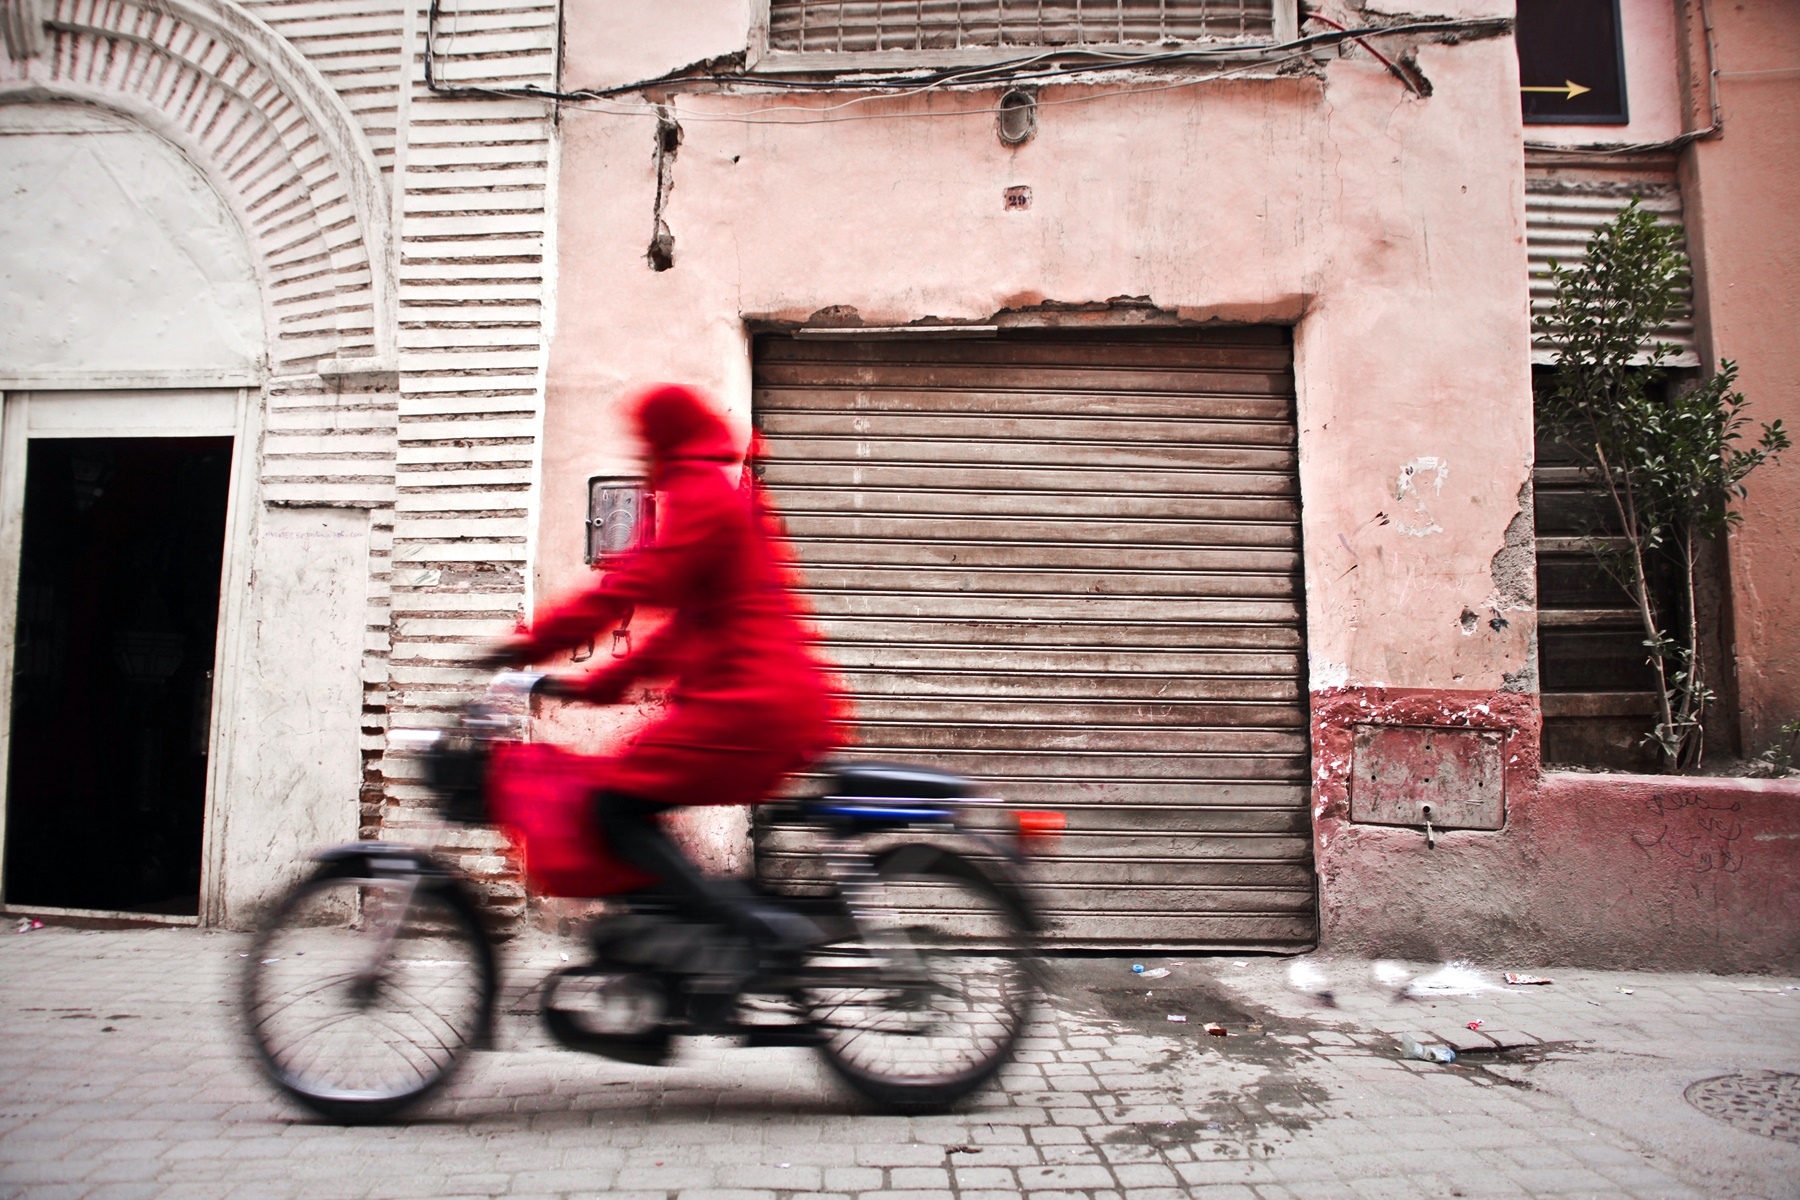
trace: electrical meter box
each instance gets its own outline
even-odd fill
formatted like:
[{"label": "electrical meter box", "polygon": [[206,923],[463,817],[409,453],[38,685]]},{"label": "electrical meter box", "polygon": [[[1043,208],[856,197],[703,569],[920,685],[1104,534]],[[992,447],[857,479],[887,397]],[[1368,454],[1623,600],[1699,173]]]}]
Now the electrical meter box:
[{"label": "electrical meter box", "polygon": [[1360,724],[1354,727],[1350,800],[1352,822],[1456,829],[1498,830],[1505,824],[1504,733],[1496,730]]}]

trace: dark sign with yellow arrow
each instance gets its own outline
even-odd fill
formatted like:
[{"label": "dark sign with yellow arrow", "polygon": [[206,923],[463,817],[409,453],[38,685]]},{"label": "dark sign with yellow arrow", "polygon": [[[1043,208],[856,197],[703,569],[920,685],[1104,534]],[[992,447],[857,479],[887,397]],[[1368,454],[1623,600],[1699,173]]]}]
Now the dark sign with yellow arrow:
[{"label": "dark sign with yellow arrow", "polygon": [[1526,123],[1622,124],[1628,121],[1625,84],[1623,35],[1618,0],[1518,0],[1516,35],[1519,59],[1523,118]]}]

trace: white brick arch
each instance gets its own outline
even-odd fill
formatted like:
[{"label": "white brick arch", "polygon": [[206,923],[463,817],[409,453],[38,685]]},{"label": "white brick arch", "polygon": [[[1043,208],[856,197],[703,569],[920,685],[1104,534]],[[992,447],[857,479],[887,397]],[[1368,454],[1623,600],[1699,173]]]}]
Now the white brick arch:
[{"label": "white brick arch", "polygon": [[270,336],[269,367],[276,376],[312,373],[327,360],[371,360],[369,368],[392,367],[395,355],[392,244],[381,175],[366,139],[342,100],[286,40],[231,0],[40,0],[44,31],[41,53],[14,62],[0,57],[0,102],[76,101],[105,107],[142,124],[176,146],[201,170],[241,221],[263,282]]}]

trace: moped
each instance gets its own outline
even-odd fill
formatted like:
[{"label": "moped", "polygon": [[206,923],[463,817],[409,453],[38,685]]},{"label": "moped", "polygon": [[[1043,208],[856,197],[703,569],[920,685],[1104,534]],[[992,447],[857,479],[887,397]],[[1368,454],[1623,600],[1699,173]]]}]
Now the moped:
[{"label": "moped", "polygon": [[[536,988],[547,1032],[566,1048],[638,1064],[661,1064],[684,1035],[728,1035],[754,1046],[811,1046],[853,1090],[890,1112],[939,1111],[981,1087],[1011,1058],[1038,996],[1037,917],[1020,875],[1024,850],[1059,827],[1060,813],[1015,813],[1013,830],[970,815],[1000,811],[960,776],[926,767],[847,762],[824,769],[818,795],[763,806],[787,843],[799,847],[811,895],[766,897],[806,914],[822,936],[804,952],[769,955],[740,935],[692,916],[653,889],[608,898],[608,911],[586,930],[591,956],[554,972]],[[470,881],[434,846],[381,841],[342,845],[315,855],[316,867],[274,905],[255,937],[242,981],[242,1013],[257,1060],[278,1089],[328,1120],[352,1124],[392,1119],[447,1083],[472,1050],[491,1045],[500,972],[496,944]],[[535,674],[506,671],[446,729],[391,732],[390,746],[418,755],[444,830],[488,821],[495,752],[522,741]]]}]

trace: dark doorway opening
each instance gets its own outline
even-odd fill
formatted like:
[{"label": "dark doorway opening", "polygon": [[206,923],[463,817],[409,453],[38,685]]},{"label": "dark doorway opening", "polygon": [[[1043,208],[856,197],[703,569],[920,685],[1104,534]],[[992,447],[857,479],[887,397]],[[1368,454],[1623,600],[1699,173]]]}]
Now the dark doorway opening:
[{"label": "dark doorway opening", "polygon": [[228,438],[33,439],[28,450],[7,790],[5,899],[8,904],[198,915],[212,684],[232,443]]}]

